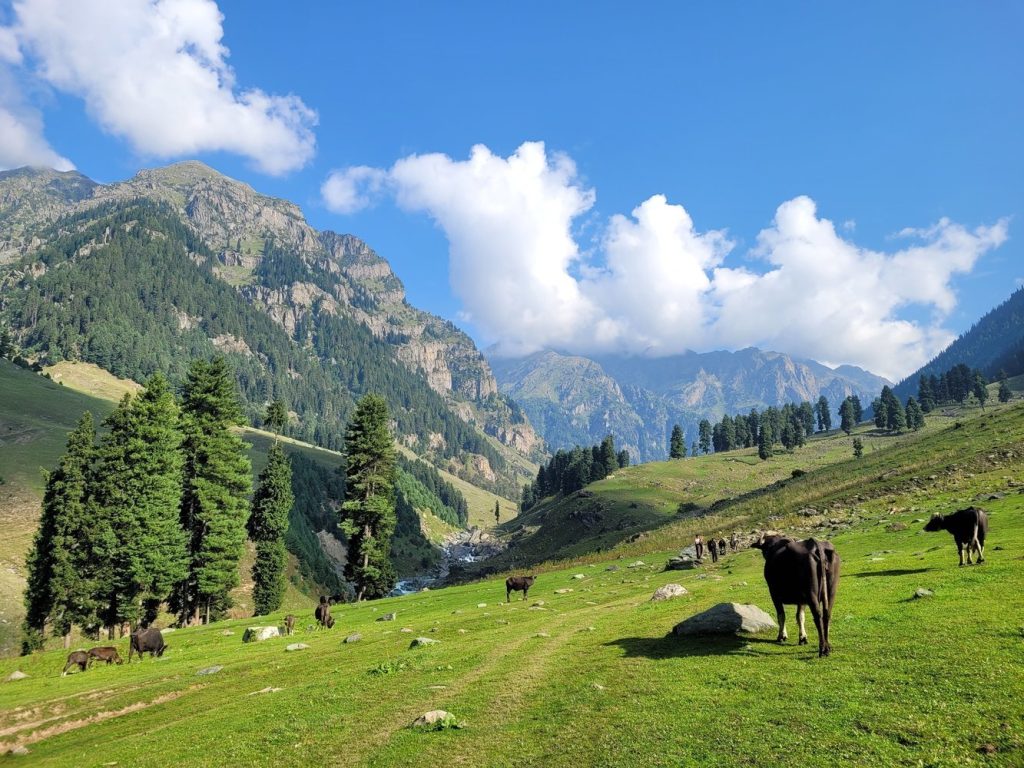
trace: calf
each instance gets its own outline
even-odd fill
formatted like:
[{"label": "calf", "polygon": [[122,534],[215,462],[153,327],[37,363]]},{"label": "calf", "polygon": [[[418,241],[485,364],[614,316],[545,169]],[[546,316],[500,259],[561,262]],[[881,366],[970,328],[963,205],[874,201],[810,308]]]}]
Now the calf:
[{"label": "calf", "polygon": [[289,614],[284,618],[285,632],[289,636],[293,635],[296,618],[293,614]]},{"label": "calf", "polygon": [[321,596],[319,604],[315,610],[314,616],[320,628],[331,629],[334,625],[334,621],[330,611],[330,604],[325,596]]},{"label": "calf", "polygon": [[106,646],[104,647],[94,647],[88,651],[89,661],[90,666],[93,661],[103,661],[108,665],[112,663],[122,664],[123,662],[116,648],[112,646]]},{"label": "calf", "polygon": [[786,631],[784,604],[796,605],[799,631],[799,645],[808,644],[804,620],[804,607],[809,606],[817,629],[819,640],[819,657],[831,654],[829,628],[838,584],[841,559],[832,544],[826,541],[820,542],[812,538],[802,541],[779,535],[763,535],[752,546],[761,550],[765,560],[764,576],[777,614],[779,626],[778,643],[789,639]]},{"label": "calf", "polygon": [[66,665],[61,676],[65,676],[70,668],[77,666],[83,672],[88,668],[89,656],[87,652],[83,650],[78,650],[70,653],[68,657]]},{"label": "calf", "polygon": [[972,564],[971,559],[972,551],[977,551],[977,564],[984,563],[984,546],[988,528],[988,516],[982,509],[975,507],[969,507],[945,516],[934,514],[925,526],[924,530],[930,532],[945,530],[950,532],[953,536],[958,548],[960,566],[965,566],[964,550],[967,549],[966,565]]},{"label": "calf", "polygon": [[510,596],[512,591],[522,591],[524,601],[526,600],[529,588],[534,584],[536,578],[535,574],[530,576],[517,576],[506,578],[507,602],[510,602]]},{"label": "calf", "polygon": [[151,657],[161,657],[167,648],[160,630],[156,628],[151,627],[146,629],[141,629],[131,634],[130,639],[128,663],[132,660],[133,653],[137,653],[141,660],[145,652],[149,652]]}]

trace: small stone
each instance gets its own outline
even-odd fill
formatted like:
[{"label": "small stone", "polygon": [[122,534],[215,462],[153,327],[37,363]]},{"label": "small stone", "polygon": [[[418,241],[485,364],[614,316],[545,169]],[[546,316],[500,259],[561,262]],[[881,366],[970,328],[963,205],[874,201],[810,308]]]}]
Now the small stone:
[{"label": "small stone", "polygon": [[602,685],[597,683],[593,683],[592,688],[599,691],[603,691],[607,689]]},{"label": "small stone", "polygon": [[412,727],[417,728],[421,728],[433,726],[454,719],[454,715],[444,710],[434,710],[425,713],[419,717],[412,723]]},{"label": "small stone", "polygon": [[574,590],[570,588],[561,588],[561,589],[554,590],[555,594],[560,594],[558,595],[572,593]]},{"label": "small stone", "polygon": [[986,754],[995,754],[998,750],[997,745],[990,743],[986,743],[978,748],[979,753]]},{"label": "small stone", "polygon": [[487,603],[478,603],[476,607],[479,608],[485,608],[487,607]]},{"label": "small stone", "polygon": [[359,633],[353,633],[345,638],[342,643],[349,644],[357,642],[362,641],[362,635]]},{"label": "small stone", "polygon": [[538,600],[531,605],[531,607],[541,607],[545,605],[545,601],[543,600]]},{"label": "small stone", "polygon": [[246,628],[242,639],[244,643],[264,641],[271,638],[280,636],[279,628],[275,626],[264,626],[260,627],[250,627]]},{"label": "small stone", "polygon": [[388,613],[381,616],[376,619],[376,621],[394,621],[397,617],[397,613],[391,612],[393,613]]},{"label": "small stone", "polygon": [[679,584],[671,583],[663,586],[656,590],[652,596],[650,601],[663,601],[687,594],[689,592]]},{"label": "small stone", "polygon": [[463,628],[461,628],[457,630],[459,634],[466,634],[467,632],[467,630]]},{"label": "small stone", "polygon": [[15,670],[5,679],[9,682],[28,678],[29,675],[19,670]]},{"label": "small stone", "polygon": [[537,638],[549,638],[551,634],[544,632],[538,632],[532,637]]},{"label": "small stone", "polygon": [[605,570],[611,572],[617,571],[619,570],[619,566],[614,564],[606,567]]},{"label": "small stone", "polygon": [[902,531],[907,529],[907,524],[902,522],[896,522],[887,526],[886,530],[890,532],[897,532]]},{"label": "small stone", "polygon": [[236,634],[231,630],[226,629],[221,632],[222,637],[223,636],[233,636]]},{"label": "small stone", "polygon": [[402,633],[412,633],[413,631],[412,629],[407,627],[403,627],[400,631]]},{"label": "small stone", "polygon": [[585,574],[574,574],[572,578],[576,580],[580,580],[585,578]]},{"label": "small stone", "polygon": [[923,588],[918,588],[914,594],[914,598],[917,599],[925,598],[934,596],[934,592],[930,590]]},{"label": "small stone", "polygon": [[417,637],[411,642],[409,647],[412,648],[422,647],[437,644],[440,642],[436,639],[424,637]]},{"label": "small stone", "polygon": [[289,652],[302,650],[307,649],[310,647],[308,644],[302,643],[293,643],[286,646],[285,650]]},{"label": "small stone", "polygon": [[744,586],[742,587],[748,586],[748,583],[745,581],[741,581],[737,583],[736,586]]},{"label": "small stone", "polygon": [[269,693],[278,692],[283,689],[277,687],[268,686],[264,688],[257,691],[252,692],[248,694],[249,696],[262,694]]},{"label": "small stone", "polygon": [[19,745],[12,748],[9,752],[10,755],[22,756],[30,754],[30,752],[24,745]]},{"label": "small stone", "polygon": [[629,565],[628,568],[633,568],[644,567],[645,563],[641,560],[637,560]]},{"label": "small stone", "polygon": [[210,675],[215,674],[221,671],[223,667],[219,665],[204,668],[197,671],[196,675]]}]

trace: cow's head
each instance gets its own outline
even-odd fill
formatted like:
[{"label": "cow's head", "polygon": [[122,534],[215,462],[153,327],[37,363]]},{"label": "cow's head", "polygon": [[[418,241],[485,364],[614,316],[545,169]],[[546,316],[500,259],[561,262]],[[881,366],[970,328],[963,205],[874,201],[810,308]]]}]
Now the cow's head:
[{"label": "cow's head", "polygon": [[932,532],[941,531],[943,528],[944,517],[939,514],[933,514],[930,519],[926,524],[924,528],[925,531]]},{"label": "cow's head", "polygon": [[763,532],[749,545],[754,548],[759,549],[766,555],[772,548],[780,542],[787,540],[788,537],[782,535],[774,532]]}]

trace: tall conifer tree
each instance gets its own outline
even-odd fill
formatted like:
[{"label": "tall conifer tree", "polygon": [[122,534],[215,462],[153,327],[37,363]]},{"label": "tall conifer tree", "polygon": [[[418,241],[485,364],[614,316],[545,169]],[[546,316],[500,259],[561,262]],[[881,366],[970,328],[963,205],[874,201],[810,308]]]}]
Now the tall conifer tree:
[{"label": "tall conifer tree", "polygon": [[368,394],[359,401],[346,431],[345,440],[346,462],[346,499],[342,506],[342,525],[349,537],[349,557],[346,567],[346,577],[355,584],[357,600],[386,596],[393,587],[396,576],[389,559],[392,538],[396,525],[395,496],[395,450],[389,426],[389,416],[385,400],[377,394]]},{"label": "tall conifer tree", "polygon": [[185,470],[181,512],[181,522],[188,536],[188,572],[175,591],[174,606],[183,620],[197,622],[203,615],[208,621],[230,607],[230,591],[239,584],[239,562],[244,551],[251,485],[251,465],[245,450],[245,444],[230,428],[243,422],[234,381],[223,357],[211,361],[197,360],[190,367],[184,390],[183,406]]},{"label": "tall conifer tree", "polygon": [[685,439],[680,424],[675,424],[672,429],[669,446],[669,457],[672,459],[684,458],[686,454]]},{"label": "tall conifer tree", "polygon": [[288,528],[289,516],[294,500],[291,482],[292,475],[290,462],[279,444],[275,442],[268,453],[268,463],[260,475],[248,522],[249,537],[256,543],[256,558],[252,569],[254,610],[254,615],[265,615],[281,608],[286,585],[285,574],[286,558],[285,537]]}]

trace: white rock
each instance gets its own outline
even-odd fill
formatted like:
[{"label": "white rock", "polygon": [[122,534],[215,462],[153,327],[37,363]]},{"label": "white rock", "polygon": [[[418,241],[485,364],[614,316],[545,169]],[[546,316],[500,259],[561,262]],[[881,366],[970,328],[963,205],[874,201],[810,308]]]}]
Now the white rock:
[{"label": "white rock", "polygon": [[30,676],[25,673],[19,670],[15,670],[5,679],[8,681],[14,681],[28,678]]},{"label": "white rock", "polygon": [[689,592],[679,584],[671,583],[663,586],[656,590],[651,597],[651,601],[663,601],[687,594]]},{"label": "white rock", "polygon": [[293,643],[286,646],[285,650],[289,652],[293,651],[297,651],[307,649],[310,647],[308,644],[302,643]]},{"label": "white rock", "polygon": [[224,667],[217,665],[198,670],[196,674],[199,675],[210,675],[215,674],[221,671]]},{"label": "white rock", "polygon": [[437,644],[439,641],[435,639],[424,637],[416,637],[410,644],[410,648],[414,648],[427,646]]},{"label": "white rock", "polygon": [[433,710],[423,714],[412,723],[412,727],[421,727],[430,726],[454,717],[451,713],[443,710]]},{"label": "white rock", "polygon": [[248,627],[245,631],[242,639],[244,643],[264,641],[271,638],[280,636],[280,632],[278,626],[259,626],[255,627]]}]

